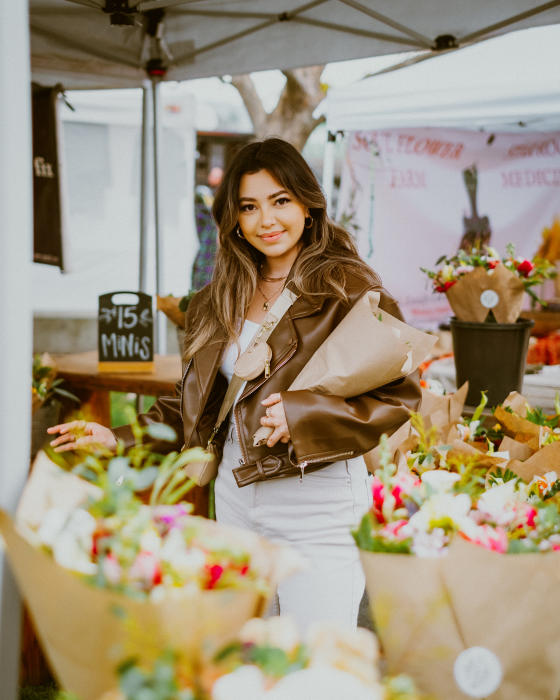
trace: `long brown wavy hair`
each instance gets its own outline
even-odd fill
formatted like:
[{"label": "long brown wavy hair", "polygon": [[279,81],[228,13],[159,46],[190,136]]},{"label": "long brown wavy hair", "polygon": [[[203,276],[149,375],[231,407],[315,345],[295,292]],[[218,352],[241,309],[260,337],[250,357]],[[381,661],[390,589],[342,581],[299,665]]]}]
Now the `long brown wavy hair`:
[{"label": "long brown wavy hair", "polygon": [[229,342],[235,342],[256,289],[259,269],[266,257],[244,239],[236,235],[235,230],[238,222],[240,181],[243,175],[265,170],[308,209],[313,220],[311,227],[304,229],[302,238],[303,246],[290,272],[290,287],[302,296],[333,295],[342,299],[348,298],[345,290],[346,274],[351,273],[374,285],[380,283],[378,276],[359,256],[350,234],[327,217],[325,198],[316,177],[300,153],[286,141],[275,137],[245,145],[237,154],[227,170],[215,197],[212,213],[218,227],[219,244],[212,281],[205,293],[209,293],[210,309],[205,305],[205,313],[196,313],[197,303],[193,314],[189,313],[184,350],[184,359],[188,360],[211,340],[218,331],[225,332]]}]

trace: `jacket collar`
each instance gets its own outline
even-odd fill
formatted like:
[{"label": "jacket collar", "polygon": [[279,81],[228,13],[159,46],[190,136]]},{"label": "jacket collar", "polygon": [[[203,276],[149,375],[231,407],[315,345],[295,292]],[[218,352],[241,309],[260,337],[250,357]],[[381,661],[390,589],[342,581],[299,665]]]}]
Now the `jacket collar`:
[{"label": "jacket collar", "polygon": [[[221,361],[226,344],[226,333],[220,330],[208,344],[194,355],[193,362],[202,399],[210,389]],[[297,335],[293,326],[292,320],[314,314],[321,310],[325,300],[324,295],[306,298],[299,297],[288,311],[282,318],[268,340],[272,347],[279,344],[283,345],[297,343]],[[278,347],[275,355],[283,354],[282,348]]]}]

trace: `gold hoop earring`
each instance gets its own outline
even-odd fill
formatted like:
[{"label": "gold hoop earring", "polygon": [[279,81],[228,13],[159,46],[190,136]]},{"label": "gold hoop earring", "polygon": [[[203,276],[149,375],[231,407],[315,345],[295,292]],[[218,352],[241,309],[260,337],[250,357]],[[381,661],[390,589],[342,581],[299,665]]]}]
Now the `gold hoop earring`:
[{"label": "gold hoop earring", "polygon": [[309,215],[305,217],[304,224],[304,228],[307,229],[311,229],[313,225],[313,221],[314,221],[312,216]]},{"label": "gold hoop earring", "polygon": [[244,236],[240,228],[239,224],[237,224],[234,230],[236,235],[241,239],[244,239]]}]

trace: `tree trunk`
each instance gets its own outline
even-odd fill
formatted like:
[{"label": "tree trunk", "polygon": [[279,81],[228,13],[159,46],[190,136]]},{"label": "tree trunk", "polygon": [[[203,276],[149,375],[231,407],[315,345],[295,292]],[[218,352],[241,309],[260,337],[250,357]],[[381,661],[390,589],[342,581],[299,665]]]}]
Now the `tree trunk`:
[{"label": "tree trunk", "polygon": [[317,125],[324,121],[324,116],[313,118],[313,112],[325,96],[325,89],[320,80],[324,65],[283,71],[286,78],[286,82],[275,108],[270,114],[266,112],[250,75],[237,76],[232,79],[232,83],[241,95],[253,124],[255,135],[259,138],[275,136],[285,139],[301,151],[311,133]]}]

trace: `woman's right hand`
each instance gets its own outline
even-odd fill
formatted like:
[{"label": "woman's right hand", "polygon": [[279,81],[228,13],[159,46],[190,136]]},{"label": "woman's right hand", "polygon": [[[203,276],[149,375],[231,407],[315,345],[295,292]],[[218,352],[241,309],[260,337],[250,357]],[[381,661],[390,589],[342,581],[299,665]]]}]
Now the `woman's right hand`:
[{"label": "woman's right hand", "polygon": [[47,429],[47,433],[52,434],[59,434],[59,436],[51,441],[50,445],[55,448],[55,452],[61,452],[86,448],[89,446],[99,445],[112,450],[116,449],[117,445],[117,441],[111,430],[95,422],[89,422],[82,420],[78,420],[53,426]]}]

